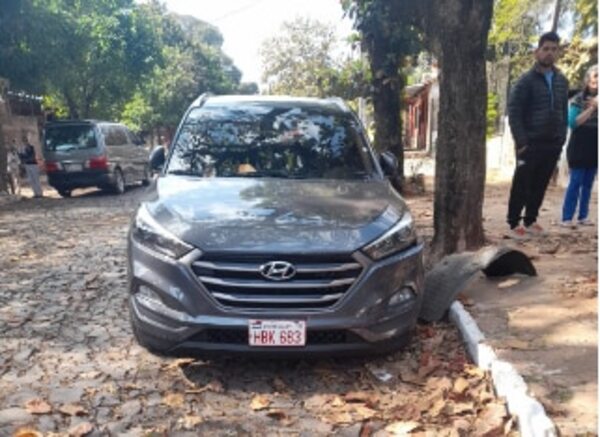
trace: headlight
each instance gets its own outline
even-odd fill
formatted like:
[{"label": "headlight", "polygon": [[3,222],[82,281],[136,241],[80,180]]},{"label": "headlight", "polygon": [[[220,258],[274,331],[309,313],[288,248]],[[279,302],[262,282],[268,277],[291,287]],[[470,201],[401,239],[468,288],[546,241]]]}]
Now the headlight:
[{"label": "headlight", "polygon": [[403,250],[414,244],[417,237],[414,229],[412,217],[407,210],[402,217],[390,230],[373,242],[368,245],[363,249],[365,253],[375,260],[381,259]]},{"label": "headlight", "polygon": [[155,251],[172,258],[179,258],[194,248],[180,240],[174,235],[164,228],[153,218],[143,204],[139,209],[135,219],[132,231],[133,238],[141,244]]}]

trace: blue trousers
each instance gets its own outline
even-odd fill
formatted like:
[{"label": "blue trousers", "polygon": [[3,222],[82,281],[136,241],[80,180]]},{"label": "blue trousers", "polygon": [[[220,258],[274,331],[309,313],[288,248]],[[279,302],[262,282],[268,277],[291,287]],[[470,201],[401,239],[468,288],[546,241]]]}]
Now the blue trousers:
[{"label": "blue trousers", "polygon": [[579,211],[578,220],[583,220],[588,217],[589,209],[589,203],[593,184],[597,171],[596,167],[591,169],[570,169],[570,178],[568,187],[566,191],[563,206],[562,221],[568,221],[572,220],[579,201]]}]

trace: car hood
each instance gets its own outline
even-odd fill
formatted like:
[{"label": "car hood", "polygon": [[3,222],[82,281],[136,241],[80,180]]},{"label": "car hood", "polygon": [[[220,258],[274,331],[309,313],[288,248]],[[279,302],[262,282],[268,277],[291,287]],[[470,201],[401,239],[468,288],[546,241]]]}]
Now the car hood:
[{"label": "car hood", "polygon": [[162,226],[184,241],[206,252],[237,251],[257,253],[349,253],[362,247],[381,235],[400,219],[406,210],[405,203],[386,180],[366,181],[326,180],[312,180],[224,178],[204,179],[180,176],[162,176],[156,181],[154,199],[146,203],[148,210]]}]

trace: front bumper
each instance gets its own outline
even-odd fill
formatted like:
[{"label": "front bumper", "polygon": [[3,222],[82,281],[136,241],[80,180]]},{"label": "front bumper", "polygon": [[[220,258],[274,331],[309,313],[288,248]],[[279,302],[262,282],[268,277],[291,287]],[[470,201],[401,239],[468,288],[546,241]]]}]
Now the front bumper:
[{"label": "front bumper", "polygon": [[[255,355],[320,355],[359,354],[394,350],[405,344],[416,324],[423,297],[423,284],[422,243],[392,257],[374,263],[359,252],[353,255],[363,266],[362,274],[337,303],[329,308],[308,310],[226,308],[217,302],[198,279],[189,265],[200,255],[193,252],[179,260],[173,260],[149,250],[129,237],[129,307],[134,330],[139,342],[153,351],[176,355],[200,353],[245,353]],[[307,344],[303,347],[249,347],[248,342],[248,325],[250,319],[305,320],[307,328]],[[404,286],[414,289],[414,298],[395,305],[389,305],[390,298]],[[150,300],[138,293],[140,286],[149,287],[161,301]]]}]

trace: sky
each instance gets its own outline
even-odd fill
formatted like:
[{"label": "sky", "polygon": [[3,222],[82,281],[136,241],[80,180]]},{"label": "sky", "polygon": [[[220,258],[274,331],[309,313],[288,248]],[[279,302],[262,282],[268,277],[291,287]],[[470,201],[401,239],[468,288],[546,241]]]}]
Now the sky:
[{"label": "sky", "polygon": [[234,64],[243,72],[242,81],[260,83],[261,69],[259,50],[262,42],[266,39],[277,34],[283,22],[292,20],[297,16],[310,17],[329,24],[336,29],[336,34],[341,38],[348,36],[352,31],[352,25],[349,19],[343,17],[343,11],[339,0],[164,0],[168,9],[179,14],[190,15],[217,26],[224,37],[223,51],[234,60]]}]

